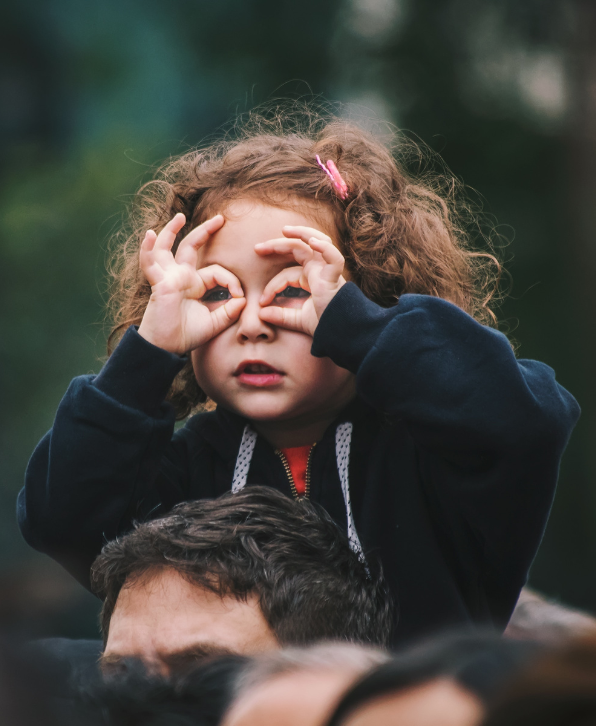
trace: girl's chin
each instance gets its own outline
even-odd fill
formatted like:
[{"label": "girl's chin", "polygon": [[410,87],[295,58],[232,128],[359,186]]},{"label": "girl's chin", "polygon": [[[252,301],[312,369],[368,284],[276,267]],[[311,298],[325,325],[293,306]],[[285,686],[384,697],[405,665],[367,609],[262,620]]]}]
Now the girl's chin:
[{"label": "girl's chin", "polygon": [[256,409],[251,407],[251,410],[234,409],[238,414],[250,420],[261,423],[289,420],[293,419],[297,415],[294,411],[285,409],[271,408],[265,407],[261,409]]},{"label": "girl's chin", "polygon": [[297,411],[295,406],[292,406],[290,402],[274,401],[270,400],[258,401],[254,396],[248,405],[243,405],[244,402],[232,401],[221,401],[223,406],[243,417],[256,422],[268,422],[288,420],[300,415],[301,411]]}]

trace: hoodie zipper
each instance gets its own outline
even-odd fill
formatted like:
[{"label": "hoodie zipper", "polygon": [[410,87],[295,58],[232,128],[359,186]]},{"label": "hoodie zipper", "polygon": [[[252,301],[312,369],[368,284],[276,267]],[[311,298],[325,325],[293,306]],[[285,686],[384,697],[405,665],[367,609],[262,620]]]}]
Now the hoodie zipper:
[{"label": "hoodie zipper", "polygon": [[275,452],[280,458],[284,467],[291,489],[293,495],[296,500],[308,499],[310,494],[311,472],[311,464],[312,456],[316,443],[311,446],[311,448],[308,454],[305,481],[305,492],[302,496],[298,494],[288,461],[283,451],[276,449]]}]

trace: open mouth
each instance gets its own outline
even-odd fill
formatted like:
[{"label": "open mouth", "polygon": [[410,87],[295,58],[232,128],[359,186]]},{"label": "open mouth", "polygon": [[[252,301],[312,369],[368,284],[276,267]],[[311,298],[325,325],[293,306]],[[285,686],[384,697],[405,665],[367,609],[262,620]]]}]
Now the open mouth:
[{"label": "open mouth", "polygon": [[234,372],[234,376],[238,378],[241,383],[259,387],[269,386],[278,384],[282,379],[285,374],[266,363],[262,361],[243,361]]}]

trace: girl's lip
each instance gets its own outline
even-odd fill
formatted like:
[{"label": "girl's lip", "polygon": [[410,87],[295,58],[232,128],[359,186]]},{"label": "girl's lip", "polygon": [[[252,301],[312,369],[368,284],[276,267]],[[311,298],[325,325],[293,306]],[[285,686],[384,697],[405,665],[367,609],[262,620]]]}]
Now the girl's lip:
[{"label": "girl's lip", "polygon": [[[261,388],[275,386],[282,381],[284,374],[266,362],[259,360],[246,360],[241,362],[234,373],[240,383],[251,386]],[[257,372],[250,369],[258,366],[264,369]]]},{"label": "girl's lip", "polygon": [[269,370],[256,373],[251,372],[246,375],[254,376],[275,374],[281,376],[283,373],[264,361],[258,360],[245,360],[239,364],[233,375],[238,377],[246,373],[246,368],[253,366],[260,366],[268,369]]},{"label": "girl's lip", "polygon": [[283,374],[276,371],[274,371],[267,373],[250,373],[242,372],[237,375],[237,378],[240,383],[256,387],[268,387],[278,385],[283,379]]}]

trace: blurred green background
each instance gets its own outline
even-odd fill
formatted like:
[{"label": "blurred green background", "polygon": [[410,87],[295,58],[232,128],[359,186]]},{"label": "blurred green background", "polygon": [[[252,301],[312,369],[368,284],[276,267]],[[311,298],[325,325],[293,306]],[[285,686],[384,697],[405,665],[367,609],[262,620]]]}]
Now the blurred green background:
[{"label": "blurred green background", "polygon": [[565,457],[555,508],[530,580],[537,589],[571,604],[596,612],[596,531],[596,430],[593,371],[596,358],[592,275],[596,269],[596,4],[591,0],[277,0],[118,0],[87,4],[70,0],[28,0],[4,6],[0,37],[0,180],[2,332],[1,351],[0,573],[5,588],[19,590],[20,608],[48,612],[39,633],[94,637],[97,602],[48,559],[27,549],[14,522],[14,504],[30,452],[51,424],[58,403],[72,376],[98,370],[104,350],[105,249],[110,233],[117,227],[124,205],[154,163],[199,142],[237,112],[279,96],[313,95],[340,102],[353,118],[383,118],[412,133],[441,154],[452,171],[482,195],[485,210],[497,220],[514,285],[500,316],[519,345],[519,355],[545,360],[580,401],[584,413]]}]

